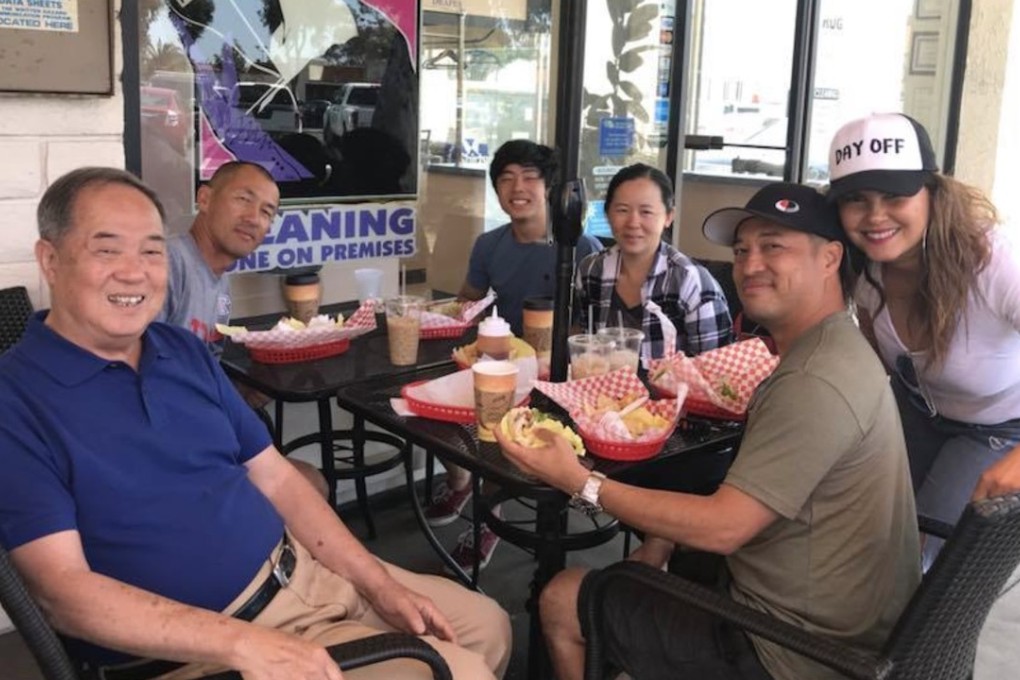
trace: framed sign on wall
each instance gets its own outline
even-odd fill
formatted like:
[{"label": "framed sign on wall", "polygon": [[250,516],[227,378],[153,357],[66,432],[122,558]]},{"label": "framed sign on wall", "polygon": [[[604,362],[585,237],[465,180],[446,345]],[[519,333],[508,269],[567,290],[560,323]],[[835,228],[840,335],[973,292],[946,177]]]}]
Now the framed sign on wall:
[{"label": "framed sign on wall", "polygon": [[67,93],[109,95],[113,94],[112,49],[112,10],[110,0],[6,0],[0,3],[0,91]]}]

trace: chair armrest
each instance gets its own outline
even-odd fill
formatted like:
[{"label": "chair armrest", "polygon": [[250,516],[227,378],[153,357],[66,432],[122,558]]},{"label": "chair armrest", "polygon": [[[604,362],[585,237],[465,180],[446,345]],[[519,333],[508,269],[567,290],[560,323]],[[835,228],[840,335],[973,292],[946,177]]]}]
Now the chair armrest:
[{"label": "chair armrest", "polygon": [[918,526],[920,533],[929,535],[943,539],[948,539],[954,529],[954,525],[928,516],[919,514],[918,517]]},{"label": "chair armrest", "polygon": [[[435,680],[452,680],[452,675],[445,661],[435,649],[418,637],[405,633],[384,633],[331,646],[326,649],[344,672],[350,670],[396,658],[411,658],[421,661],[430,667]],[[240,673],[232,670],[205,677],[200,680],[240,680]]]},{"label": "chair armrest", "polygon": [[[750,633],[801,654],[838,671],[849,677],[862,680],[879,680],[885,677],[891,669],[891,662],[829,638],[810,633],[801,628],[779,620],[765,613],[739,604],[727,595],[635,561],[625,561],[613,565],[596,573],[590,587],[586,615],[589,631],[599,630],[600,602],[604,589],[616,579],[629,579],[645,585],[663,596],[691,605],[716,616]],[[601,666],[601,652],[590,653],[588,658]]]}]

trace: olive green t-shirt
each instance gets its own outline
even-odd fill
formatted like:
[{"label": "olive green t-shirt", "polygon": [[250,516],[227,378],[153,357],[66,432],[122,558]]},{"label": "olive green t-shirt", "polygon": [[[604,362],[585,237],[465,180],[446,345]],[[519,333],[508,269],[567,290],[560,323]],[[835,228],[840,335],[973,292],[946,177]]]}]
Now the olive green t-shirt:
[{"label": "olive green t-shirt", "polygon": [[[770,378],[760,387],[750,407],[745,435],[739,453],[724,482],[755,498],[780,516],[775,522],[726,559],[733,578],[733,599],[799,626],[873,651],[879,649],[920,581],[919,546],[914,502],[902,429],[887,375],[876,355],[846,313],[832,315],[797,339]],[[840,678],[838,673],[768,641],[752,638],[761,661],[776,680],[792,680]]]}]

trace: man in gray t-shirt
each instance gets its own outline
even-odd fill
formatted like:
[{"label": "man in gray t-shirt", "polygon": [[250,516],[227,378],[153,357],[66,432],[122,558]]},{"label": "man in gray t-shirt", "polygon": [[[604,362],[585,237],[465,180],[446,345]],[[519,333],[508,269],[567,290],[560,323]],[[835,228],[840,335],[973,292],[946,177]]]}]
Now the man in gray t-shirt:
[{"label": "man in gray t-shirt", "polygon": [[229,283],[224,273],[239,259],[250,255],[263,241],[276,215],[279,202],[279,191],[271,175],[259,165],[242,162],[233,162],[221,165],[208,183],[199,188],[196,199],[198,212],[188,232],[168,239],[169,271],[167,295],[163,311],[157,320],[186,328],[205,342],[217,353],[222,349],[222,338],[215,328],[216,324],[229,322],[231,307]]},{"label": "man in gray t-shirt", "polygon": [[[216,328],[217,323],[228,324],[231,312],[230,285],[225,273],[238,259],[248,256],[262,243],[277,213],[279,202],[279,190],[272,176],[261,166],[245,162],[230,162],[219,167],[209,182],[199,188],[197,195],[198,212],[188,232],[171,237],[168,241],[169,266],[166,298],[163,309],[157,320],[188,329],[206,343],[212,352],[217,355],[222,351],[223,338]],[[323,497],[327,495],[326,483],[318,469],[302,461],[290,460]],[[248,387],[234,383],[247,403],[258,411],[268,401],[268,397]]]},{"label": "man in gray t-shirt", "polygon": [[[608,479],[579,464],[568,443],[558,437],[550,446],[528,449],[499,437],[506,455],[527,471],[595,509],[599,507],[646,534],[646,540],[631,557],[661,569],[677,546],[723,556],[730,576],[729,594],[736,600],[788,622],[876,652],[920,581],[919,542],[904,438],[884,368],[846,312],[850,273],[836,210],[811,187],[777,182],[760,189],[744,207],[719,210],[707,218],[703,229],[709,240],[734,248],[734,277],[746,315],[770,331],[781,359],[776,371],[760,386],[751,403],[745,432],[737,457],[718,490],[708,496],[639,488]],[[780,680],[841,678],[836,672],[765,640],[743,634],[709,613],[669,602],[636,584],[610,586],[602,603],[608,659],[634,677],[717,677]],[[541,594],[540,611],[557,678],[580,678],[583,668],[585,639],[577,613],[586,609],[585,571],[571,568],[557,575]],[[691,567],[691,558],[676,560]]]}]

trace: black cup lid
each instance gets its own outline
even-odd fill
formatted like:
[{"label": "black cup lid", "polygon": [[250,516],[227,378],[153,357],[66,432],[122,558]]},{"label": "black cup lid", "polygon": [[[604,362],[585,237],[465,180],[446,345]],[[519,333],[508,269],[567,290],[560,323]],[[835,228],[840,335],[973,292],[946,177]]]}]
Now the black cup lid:
[{"label": "black cup lid", "polygon": [[317,273],[303,273],[301,274],[297,274],[287,275],[285,278],[285,285],[306,285],[318,283],[320,279]]},{"label": "black cup lid", "polygon": [[553,310],[554,306],[554,302],[552,297],[528,297],[523,302],[523,308],[528,310],[539,311]]}]

